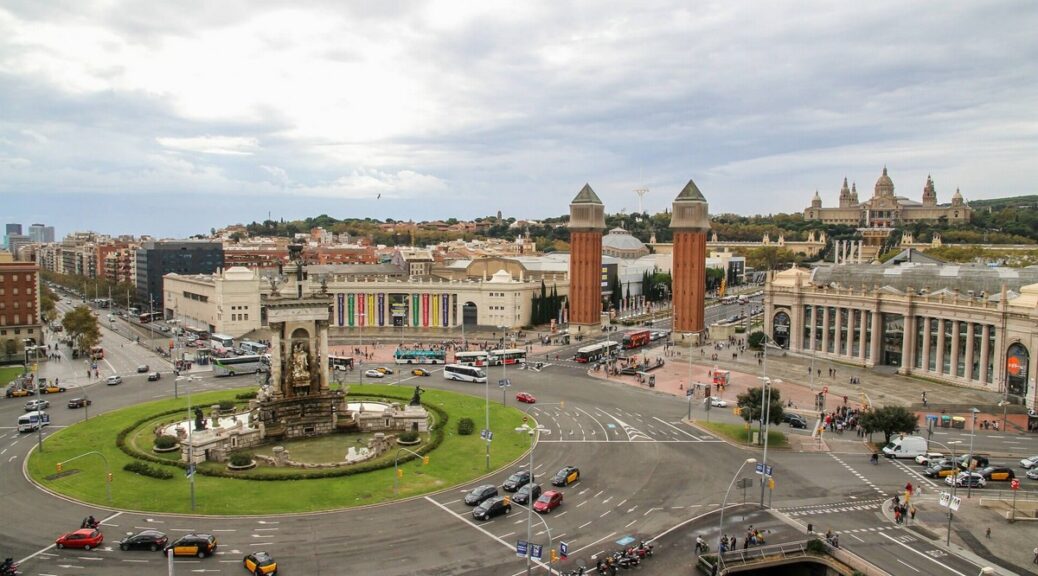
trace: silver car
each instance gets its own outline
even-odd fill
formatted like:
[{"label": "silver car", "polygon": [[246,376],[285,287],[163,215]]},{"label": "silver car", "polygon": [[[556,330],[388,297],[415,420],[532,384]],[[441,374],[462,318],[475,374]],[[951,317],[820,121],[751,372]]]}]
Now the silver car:
[{"label": "silver car", "polygon": [[1038,455],[1028,457],[1021,460],[1020,463],[1022,467],[1028,470],[1038,465]]},{"label": "silver car", "polygon": [[35,399],[28,401],[25,405],[25,412],[31,412],[45,409],[49,407],[49,401],[41,399],[40,400]]}]

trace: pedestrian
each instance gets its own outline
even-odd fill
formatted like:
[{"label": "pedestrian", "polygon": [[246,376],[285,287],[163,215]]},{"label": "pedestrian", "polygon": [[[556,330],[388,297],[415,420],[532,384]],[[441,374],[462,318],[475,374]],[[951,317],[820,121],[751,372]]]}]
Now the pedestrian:
[{"label": "pedestrian", "polygon": [[991,529],[989,526],[986,530],[985,534],[986,538],[990,539],[991,537]]},{"label": "pedestrian", "polygon": [[1034,564],[1038,564],[1038,546],[1036,546],[1033,551],[1034,556],[1033,558],[1033,562]]},{"label": "pedestrian", "polygon": [[915,506],[913,504],[909,509],[909,511],[910,519],[914,521],[917,510]]}]

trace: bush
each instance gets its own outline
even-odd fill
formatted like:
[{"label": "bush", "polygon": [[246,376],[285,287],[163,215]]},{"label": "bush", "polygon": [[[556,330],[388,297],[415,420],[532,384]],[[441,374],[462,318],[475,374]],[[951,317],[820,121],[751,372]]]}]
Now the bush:
[{"label": "bush", "polygon": [[170,449],[178,444],[178,438],[174,436],[170,435],[162,435],[157,438],[154,443],[154,447],[161,450]]},{"label": "bush", "polygon": [[765,333],[760,331],[755,331],[750,334],[747,340],[748,346],[752,349],[759,350],[763,348],[763,343],[766,337]]},{"label": "bush", "polygon": [[253,458],[251,453],[242,451],[240,452],[235,452],[230,454],[229,461],[232,466],[240,467],[247,466],[253,463]]},{"label": "bush", "polygon": [[236,405],[234,401],[228,400],[222,400],[218,403],[220,411],[223,412],[230,411],[234,409]]},{"label": "bush", "polygon": [[475,429],[475,425],[474,421],[470,418],[461,418],[458,423],[458,435],[471,435]]},{"label": "bush", "polygon": [[256,391],[251,391],[242,393],[236,395],[235,398],[239,400],[247,400],[256,399],[258,392]]},{"label": "bush", "polygon": [[170,472],[165,470],[154,468],[146,463],[136,460],[128,463],[122,468],[126,471],[141,475],[159,479],[171,479],[175,476]]},{"label": "bush", "polygon": [[415,431],[405,431],[399,435],[399,441],[406,443],[411,443],[415,442],[419,440],[419,433]]},{"label": "bush", "polygon": [[816,554],[822,555],[827,553],[827,546],[822,540],[818,539],[813,539],[808,542],[806,546],[806,550],[811,553]]}]

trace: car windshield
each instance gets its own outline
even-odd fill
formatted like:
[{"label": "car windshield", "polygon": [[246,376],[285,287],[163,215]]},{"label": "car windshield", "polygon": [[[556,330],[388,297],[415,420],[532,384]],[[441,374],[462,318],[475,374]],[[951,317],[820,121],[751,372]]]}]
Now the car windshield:
[{"label": "car windshield", "polygon": [[540,502],[546,502],[544,503],[550,502],[551,498],[551,494],[545,493],[539,497],[537,501]]}]

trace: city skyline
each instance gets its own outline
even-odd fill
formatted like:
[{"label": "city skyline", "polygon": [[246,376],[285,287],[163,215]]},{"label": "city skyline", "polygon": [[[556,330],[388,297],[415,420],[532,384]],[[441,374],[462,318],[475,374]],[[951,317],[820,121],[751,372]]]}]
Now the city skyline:
[{"label": "city skyline", "polygon": [[662,212],[692,177],[710,203],[712,213],[762,214],[802,212],[817,189],[826,206],[835,206],[844,176],[867,197],[885,165],[900,196],[918,199],[930,174],[942,205],[960,188],[966,201],[1031,194],[1037,176],[1033,102],[1038,100],[1037,42],[1032,37],[1038,15],[1025,2],[915,3],[881,2],[858,6],[781,2],[750,6],[650,2],[630,11],[621,3],[526,3],[508,8],[456,2],[421,2],[388,6],[313,3],[300,7],[238,2],[189,6],[130,2],[83,2],[62,8],[25,1],[0,7],[0,99],[0,223],[53,224],[61,235],[76,230],[180,238],[237,223],[318,216],[411,220],[463,219],[495,214],[530,219],[564,215],[567,201],[588,181],[611,212],[638,210],[637,188],[646,187],[645,211]]}]

